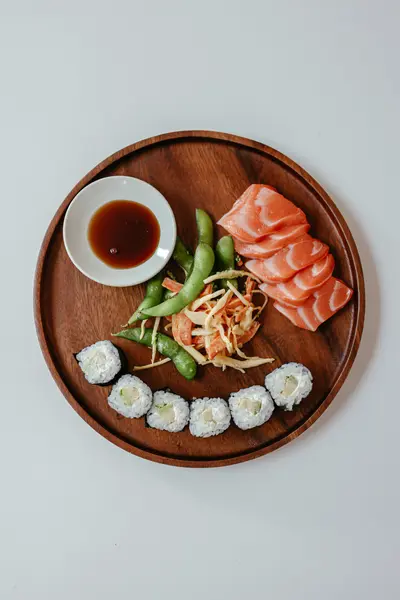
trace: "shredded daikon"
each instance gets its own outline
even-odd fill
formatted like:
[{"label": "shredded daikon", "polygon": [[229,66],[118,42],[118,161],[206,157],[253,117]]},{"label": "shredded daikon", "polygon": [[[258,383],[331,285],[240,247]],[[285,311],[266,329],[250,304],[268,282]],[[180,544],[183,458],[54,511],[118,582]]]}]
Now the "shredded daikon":
[{"label": "shredded daikon", "polygon": [[246,369],[255,367],[272,362],[276,359],[272,358],[266,358],[254,357],[244,360],[240,360],[225,356],[218,355],[214,358],[213,362],[221,365],[225,365],[238,370],[244,373]]},{"label": "shredded daikon", "polygon": [[204,325],[206,317],[205,313],[200,311],[198,312],[193,311],[186,309],[184,313],[190,320],[190,321],[196,325]]},{"label": "shredded daikon", "polygon": [[192,346],[188,346],[178,342],[180,346],[186,350],[194,359],[198,364],[203,364],[206,362],[207,358]]},{"label": "shredded daikon", "polygon": [[268,303],[269,299],[269,298],[265,293],[260,290],[255,290],[251,293],[256,294],[260,294],[264,296],[264,301],[261,307],[258,306],[254,309],[259,312],[260,314]]},{"label": "shredded daikon", "polygon": [[147,319],[146,319],[142,321],[141,326],[140,340],[143,339],[145,332],[145,328],[147,321]]},{"label": "shredded daikon", "polygon": [[157,349],[156,344],[157,338],[157,334],[160,323],[160,317],[156,317],[152,333],[151,343],[152,347],[152,354],[151,361],[152,365],[154,363]]},{"label": "shredded daikon", "polygon": [[249,306],[250,304],[250,302],[229,282],[231,281],[227,281],[227,285],[231,291],[235,294],[244,305]]},{"label": "shredded daikon", "polygon": [[245,332],[250,328],[254,320],[252,314],[253,308],[254,307],[250,306],[246,309],[245,313],[244,318],[241,319],[240,324],[241,329]]},{"label": "shredded daikon", "polygon": [[233,354],[234,350],[233,346],[229,339],[225,334],[223,326],[221,324],[217,325],[218,332],[220,333],[221,338],[225,345],[229,353],[229,354]]},{"label": "shredded daikon", "polygon": [[243,330],[240,326],[240,325],[237,324],[232,327],[232,332],[236,335],[241,336],[239,335],[243,335],[244,331]]},{"label": "shredded daikon", "polygon": [[249,277],[253,279],[259,283],[261,283],[261,280],[250,272],[238,270],[225,270],[210,276],[204,280],[204,284],[208,284],[219,279],[232,279],[245,276]]},{"label": "shredded daikon", "polygon": [[232,290],[231,292],[230,290],[225,293],[223,297],[218,300],[218,301],[207,316],[205,322],[205,328],[208,329],[212,326],[211,325],[212,319],[215,314],[225,306],[232,296]]},{"label": "shredded daikon", "polygon": [[204,339],[205,349],[208,357],[209,350],[211,343],[211,336],[205,336]]},{"label": "shredded daikon", "polygon": [[237,337],[235,333],[232,332],[233,338],[233,344],[235,353],[240,357],[244,359],[248,359],[249,358],[240,348],[237,341]]},{"label": "shredded daikon", "polygon": [[165,358],[156,362],[145,365],[137,366],[136,365],[133,369],[133,371],[136,371],[143,370],[155,367],[160,366],[166,363],[171,361],[171,359],[169,358]]},{"label": "shredded daikon", "polygon": [[197,329],[193,329],[191,333],[192,336],[205,336],[212,335],[217,331],[214,329],[209,329],[199,328],[195,328]]},{"label": "shredded daikon", "polygon": [[205,296],[201,297],[200,297],[192,303],[191,307],[192,311],[196,311],[201,305],[207,302],[224,294],[226,292],[223,290],[218,290],[216,291],[211,293]]}]

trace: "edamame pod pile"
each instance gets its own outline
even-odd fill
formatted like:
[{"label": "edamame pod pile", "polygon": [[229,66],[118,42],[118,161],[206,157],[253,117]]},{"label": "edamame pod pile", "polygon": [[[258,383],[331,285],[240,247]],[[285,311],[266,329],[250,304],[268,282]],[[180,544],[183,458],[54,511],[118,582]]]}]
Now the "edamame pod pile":
[{"label": "edamame pod pile", "polygon": [[192,270],[194,259],[191,253],[187,249],[179,237],[177,237],[175,247],[173,254],[173,258],[178,265],[184,270],[186,278]]},{"label": "edamame pod pile", "polygon": [[163,294],[164,290],[162,286],[163,277],[164,276],[162,271],[154,277],[148,281],[146,288],[146,293],[144,299],[129,320],[127,324],[130,325],[139,320],[143,320],[147,318],[143,313],[144,310],[151,307],[159,304],[163,298]]},{"label": "edamame pod pile", "polygon": [[176,314],[182,310],[199,296],[204,287],[204,281],[209,275],[213,267],[215,258],[212,248],[206,243],[200,242],[196,250],[192,270],[184,285],[177,295],[155,306],[148,308],[144,308],[143,313],[148,317],[161,317]]}]

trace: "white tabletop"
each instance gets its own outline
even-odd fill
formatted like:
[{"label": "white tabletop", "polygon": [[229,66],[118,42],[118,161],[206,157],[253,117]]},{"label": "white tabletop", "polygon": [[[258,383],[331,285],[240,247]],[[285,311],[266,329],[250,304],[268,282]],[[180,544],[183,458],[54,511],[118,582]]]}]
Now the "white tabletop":
[{"label": "white tabletop", "polygon": [[[82,2],[57,10],[50,1],[3,3],[0,9],[0,109],[2,286],[0,295],[2,388],[0,424],[0,599],[5,600],[107,600],[111,598],[240,600],[258,597],[278,600],[399,599],[400,395],[397,387],[399,354],[399,136],[400,132],[399,5],[395,0],[348,0],[170,1]],[[368,303],[366,325],[359,355],[346,383],[323,417],[296,441],[262,459],[223,469],[189,470],[166,467],[137,458],[106,441],[83,422],[64,399],[49,374],[36,341],[32,309],[32,283],[37,254],[46,227],[63,198],[87,171],[109,154],[138,139],[173,130],[198,128],[237,133],[266,143],[296,159],[330,192],[348,221],[359,248],[365,271]]]}]

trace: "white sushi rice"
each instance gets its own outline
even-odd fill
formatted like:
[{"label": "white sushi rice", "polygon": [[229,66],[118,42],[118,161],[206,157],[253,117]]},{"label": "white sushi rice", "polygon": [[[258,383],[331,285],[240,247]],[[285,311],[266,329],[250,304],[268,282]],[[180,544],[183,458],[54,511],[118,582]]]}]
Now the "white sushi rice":
[{"label": "white sushi rice", "polygon": [[153,396],[153,403],[147,415],[147,423],[153,428],[170,432],[177,432],[182,431],[189,421],[189,403],[181,397],[169,391],[156,391]]},{"label": "white sushi rice", "polygon": [[285,364],[266,376],[265,381],[265,386],[270,393],[273,399],[278,406],[290,411],[304,399],[308,396],[312,389],[313,381],[312,375],[308,368],[301,364],[292,362]]},{"label": "white sushi rice", "polygon": [[96,343],[81,350],[75,357],[87,381],[91,384],[105,384],[113,380],[115,376],[119,373],[122,367],[121,360],[117,347],[108,340],[96,342]]},{"label": "white sushi rice", "polygon": [[220,434],[226,430],[230,424],[231,417],[228,405],[226,401],[220,398],[203,398],[194,400],[191,404],[190,411],[190,417],[189,428],[192,435],[198,437],[208,437]]},{"label": "white sushi rice", "polygon": [[274,404],[270,394],[263,386],[255,385],[248,388],[242,389],[237,392],[231,394],[229,400],[229,405],[234,423],[242,430],[250,429],[264,424],[271,416],[274,410]]},{"label": "white sushi rice", "polygon": [[122,415],[129,418],[138,418],[147,413],[151,405],[153,396],[151,390],[147,384],[137,377],[129,374],[120,377],[113,387],[108,398],[108,402],[109,406]]}]

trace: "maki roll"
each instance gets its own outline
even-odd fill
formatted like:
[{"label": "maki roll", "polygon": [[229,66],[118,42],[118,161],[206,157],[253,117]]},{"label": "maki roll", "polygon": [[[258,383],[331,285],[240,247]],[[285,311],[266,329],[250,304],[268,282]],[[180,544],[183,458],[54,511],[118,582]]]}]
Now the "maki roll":
[{"label": "maki roll", "polygon": [[109,406],[122,415],[128,418],[138,418],[146,414],[150,407],[152,402],[152,394],[151,390],[147,384],[137,377],[129,374],[121,377],[114,385],[108,397],[108,402]]},{"label": "maki roll", "polygon": [[292,362],[283,365],[266,376],[265,381],[265,386],[270,393],[277,406],[284,408],[286,410],[291,411],[295,405],[298,405],[302,400],[308,396],[312,389],[313,381],[312,375],[308,368],[301,364]]},{"label": "maki roll", "polygon": [[270,394],[265,388],[259,385],[255,385],[248,388],[242,389],[237,392],[231,394],[229,400],[229,405],[234,423],[241,429],[245,430],[262,425],[271,417],[274,409],[274,404]]},{"label": "maki roll", "polygon": [[177,432],[182,431],[189,421],[189,403],[181,397],[169,391],[156,391],[153,396],[153,403],[147,415],[147,422],[149,426],[153,428],[170,432]]},{"label": "maki roll", "polygon": [[220,398],[204,398],[195,400],[191,403],[190,412],[190,417],[189,428],[192,435],[198,437],[208,437],[218,435],[222,433],[229,427],[230,423],[231,417],[228,405],[226,401]]},{"label": "maki roll", "polygon": [[121,372],[125,366],[126,360],[122,351],[110,341],[109,340],[99,341],[81,350],[81,351],[74,356],[86,379],[90,384],[101,385],[108,385],[112,383]]}]

